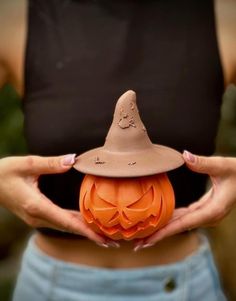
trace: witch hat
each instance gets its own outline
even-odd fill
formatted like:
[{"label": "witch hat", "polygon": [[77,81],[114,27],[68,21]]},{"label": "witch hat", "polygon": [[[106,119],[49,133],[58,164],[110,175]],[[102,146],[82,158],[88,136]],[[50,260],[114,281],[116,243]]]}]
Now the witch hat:
[{"label": "witch hat", "polygon": [[149,138],[146,129],[142,123],[136,103],[136,93],[130,89],[119,98],[116,105],[112,124],[107,135],[104,146],[90,150],[76,157],[74,168],[82,173],[108,177],[135,177],[146,176],[165,172],[176,168],[182,165],[184,161],[181,154],[174,149],[161,145],[153,144]]}]

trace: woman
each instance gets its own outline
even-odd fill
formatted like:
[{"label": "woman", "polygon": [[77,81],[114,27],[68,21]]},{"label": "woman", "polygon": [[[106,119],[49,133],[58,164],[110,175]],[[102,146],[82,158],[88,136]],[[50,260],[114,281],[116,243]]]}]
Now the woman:
[{"label": "woman", "polygon": [[[236,82],[235,7],[234,1],[215,1],[216,28],[214,21],[214,3],[209,1],[121,1],[114,3],[107,1],[17,1],[13,2],[2,1],[0,11],[1,24],[0,31],[0,85],[10,82],[22,97],[25,120],[25,132],[29,147],[30,156],[1,158],[0,163],[0,203],[37,230],[26,249],[13,300],[192,300],[226,300],[222,292],[206,238],[198,234],[197,228],[216,225],[235,205],[236,158],[209,157],[213,152],[223,86]],[[113,100],[128,88],[136,89],[139,98],[146,102],[140,106],[144,122],[149,130],[153,142],[169,145],[180,150],[187,148],[204,156],[192,155],[189,151],[183,154],[187,167],[197,173],[192,173],[186,168],[170,174],[176,193],[177,208],[173,218],[169,224],[146,239],[129,242],[124,241],[114,242],[93,232],[84,224],[78,209],[76,189],[82,177],[72,169],[75,154],[102,144],[113,112]],[[200,174],[208,174],[212,181],[212,188],[202,196],[206,177]]]}]

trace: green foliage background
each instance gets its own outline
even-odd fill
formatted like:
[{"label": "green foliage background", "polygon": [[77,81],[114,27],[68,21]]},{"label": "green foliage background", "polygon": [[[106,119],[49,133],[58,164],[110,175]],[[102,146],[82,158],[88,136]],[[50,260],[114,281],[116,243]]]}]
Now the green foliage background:
[{"label": "green foliage background", "polygon": [[27,151],[26,143],[23,134],[23,121],[22,106],[22,102],[19,98],[14,90],[8,84],[1,90],[0,97],[0,156],[2,157],[10,155],[16,155],[25,154]]}]

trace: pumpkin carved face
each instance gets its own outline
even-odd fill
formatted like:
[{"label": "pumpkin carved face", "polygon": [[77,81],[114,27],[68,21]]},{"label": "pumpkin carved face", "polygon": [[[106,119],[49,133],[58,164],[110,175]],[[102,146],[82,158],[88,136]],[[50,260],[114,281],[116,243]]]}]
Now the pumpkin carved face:
[{"label": "pumpkin carved face", "polygon": [[175,204],[174,192],[166,173],[161,174],[136,178],[109,178],[90,175],[86,175],[82,183],[80,191],[80,210],[85,220],[95,232],[103,234],[115,240],[121,239],[130,240],[136,238],[142,238],[148,236],[166,224],[172,216]]}]

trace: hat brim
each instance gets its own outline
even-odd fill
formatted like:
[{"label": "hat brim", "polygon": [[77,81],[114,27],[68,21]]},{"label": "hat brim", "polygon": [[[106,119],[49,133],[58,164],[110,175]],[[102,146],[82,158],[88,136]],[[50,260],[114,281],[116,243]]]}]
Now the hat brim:
[{"label": "hat brim", "polygon": [[112,152],[102,147],[96,148],[86,152],[76,157],[76,161],[73,167],[77,170],[85,174],[90,174],[98,176],[111,177],[135,177],[146,176],[166,172],[177,168],[184,164],[184,161],[181,153],[171,148],[161,145],[153,144],[152,147],[145,150],[133,152]]}]

